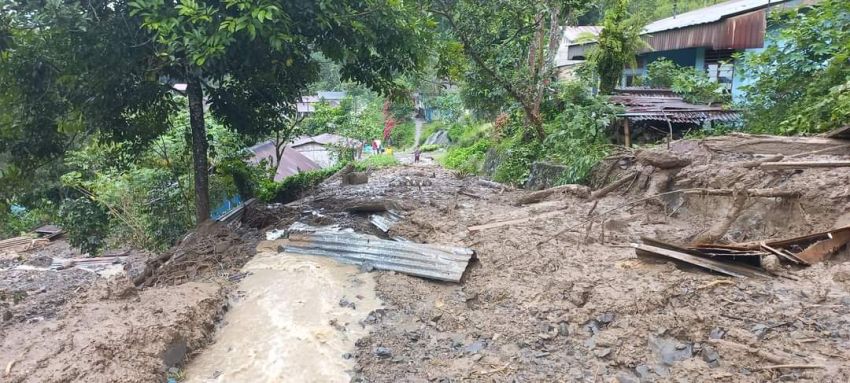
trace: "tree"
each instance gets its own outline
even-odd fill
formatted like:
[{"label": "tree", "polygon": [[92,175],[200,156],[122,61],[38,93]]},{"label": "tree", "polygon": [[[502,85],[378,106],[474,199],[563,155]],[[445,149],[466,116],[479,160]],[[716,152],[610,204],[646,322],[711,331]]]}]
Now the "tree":
[{"label": "tree", "polygon": [[599,78],[600,92],[605,95],[612,94],[620,80],[625,66],[636,66],[636,54],[647,45],[640,37],[640,33],[643,28],[643,23],[639,17],[630,17],[628,8],[629,0],[613,0],[610,6],[605,12],[603,22],[603,28],[598,38],[597,43],[588,54],[588,61]]},{"label": "tree", "polygon": [[554,74],[554,59],[562,37],[564,23],[579,16],[590,1],[576,0],[559,1],[549,0],[524,1],[512,0],[478,1],[474,0],[435,0],[431,8],[432,12],[439,16],[462,46],[463,52],[473,64],[468,78],[474,82],[473,86],[484,96],[492,95],[492,87],[497,87],[506,98],[519,104],[534,135],[540,140],[546,138],[540,108]]},{"label": "tree", "polygon": [[822,132],[847,124],[850,119],[850,2],[841,0],[824,0],[809,8],[804,8],[773,16],[770,22],[780,27],[763,51],[744,55],[740,67],[747,76],[756,80],[743,88],[746,94],[744,108],[748,128],[758,132],[766,132],[776,134],[793,134]]},{"label": "tree", "polygon": [[[9,153],[16,166],[32,168],[56,159],[96,131],[108,138],[142,144],[160,135],[169,125],[170,116],[180,107],[174,92],[185,94],[190,118],[197,221],[209,217],[208,146],[204,114],[211,113],[229,127],[249,136],[263,137],[281,127],[303,89],[317,77],[318,67],[314,52],[340,64],[341,77],[347,81],[359,81],[382,93],[394,88],[393,76],[402,71],[414,69],[421,63],[431,25],[413,6],[397,1],[333,1],[231,0],[198,2],[194,0],[72,0],[61,2],[4,2],[0,26],[0,138],[0,152]],[[186,83],[185,91],[175,91],[174,84]]]}]

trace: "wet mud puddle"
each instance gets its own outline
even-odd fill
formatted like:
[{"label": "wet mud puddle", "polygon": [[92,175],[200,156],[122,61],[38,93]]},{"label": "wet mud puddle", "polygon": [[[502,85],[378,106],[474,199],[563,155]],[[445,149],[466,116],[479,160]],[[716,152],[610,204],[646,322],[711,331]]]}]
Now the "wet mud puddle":
[{"label": "wet mud puddle", "polygon": [[375,283],[371,274],[359,272],[355,266],[344,265],[327,258],[280,253],[269,250],[277,247],[266,242],[259,245],[257,255],[243,267],[249,274],[238,285],[238,298],[226,314],[213,342],[189,363],[185,371],[185,382],[205,383],[210,382],[350,382],[349,372],[354,366],[355,341],[368,334],[369,329],[361,323],[371,311],[381,308],[381,303],[375,295]]}]

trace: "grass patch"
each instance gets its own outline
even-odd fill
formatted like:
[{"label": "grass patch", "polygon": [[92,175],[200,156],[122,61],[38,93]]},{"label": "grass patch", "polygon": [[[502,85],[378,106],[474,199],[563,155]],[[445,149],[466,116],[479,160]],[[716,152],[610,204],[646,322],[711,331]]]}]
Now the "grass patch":
[{"label": "grass patch", "polygon": [[420,147],[420,151],[423,152],[432,152],[437,150],[441,147],[439,145],[435,144],[429,144],[425,145],[421,145]]},{"label": "grass patch", "polygon": [[376,169],[394,166],[399,165],[399,161],[392,155],[384,154],[377,154],[379,155],[374,155],[361,160],[354,163],[356,171],[364,171],[368,169]]}]

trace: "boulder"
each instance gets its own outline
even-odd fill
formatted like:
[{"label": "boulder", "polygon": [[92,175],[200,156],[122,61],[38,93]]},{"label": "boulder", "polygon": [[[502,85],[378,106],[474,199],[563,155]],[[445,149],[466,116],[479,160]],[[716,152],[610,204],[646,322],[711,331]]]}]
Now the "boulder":
[{"label": "boulder", "polygon": [[566,166],[548,162],[535,162],[532,165],[528,180],[525,185],[528,190],[537,190],[546,189],[557,185],[558,181],[568,169]]}]

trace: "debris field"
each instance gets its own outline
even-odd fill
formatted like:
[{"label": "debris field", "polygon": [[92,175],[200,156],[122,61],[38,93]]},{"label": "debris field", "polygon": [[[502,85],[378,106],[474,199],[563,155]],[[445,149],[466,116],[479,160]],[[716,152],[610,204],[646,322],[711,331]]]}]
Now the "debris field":
[{"label": "debris field", "polygon": [[[850,155],[846,141],[818,137],[802,138],[736,135],[674,142],[654,148],[619,152],[596,166],[589,186],[567,185],[536,191],[522,190],[475,177],[460,175],[429,163],[373,170],[364,182],[352,182],[344,173],[330,178],[304,198],[285,205],[251,204],[231,223],[214,223],[196,230],[168,252],[134,261],[119,259],[133,273],[108,279],[75,267],[58,270],[20,270],[19,264],[39,261],[40,250],[22,250],[15,262],[3,261],[2,274],[29,272],[24,298],[2,306],[13,315],[0,326],[3,381],[22,382],[102,381],[107,382],[162,382],[210,343],[244,272],[239,270],[253,255],[261,236],[286,237],[280,251],[325,257],[360,266],[360,273],[371,273],[383,307],[368,315],[369,334],[356,341],[356,350],[337,357],[354,359],[351,380],[366,382],[552,382],[785,381],[850,382],[850,208]],[[40,311],[27,306],[45,281],[64,278],[72,281],[63,298]],[[0,286],[5,293],[18,287]]]}]

